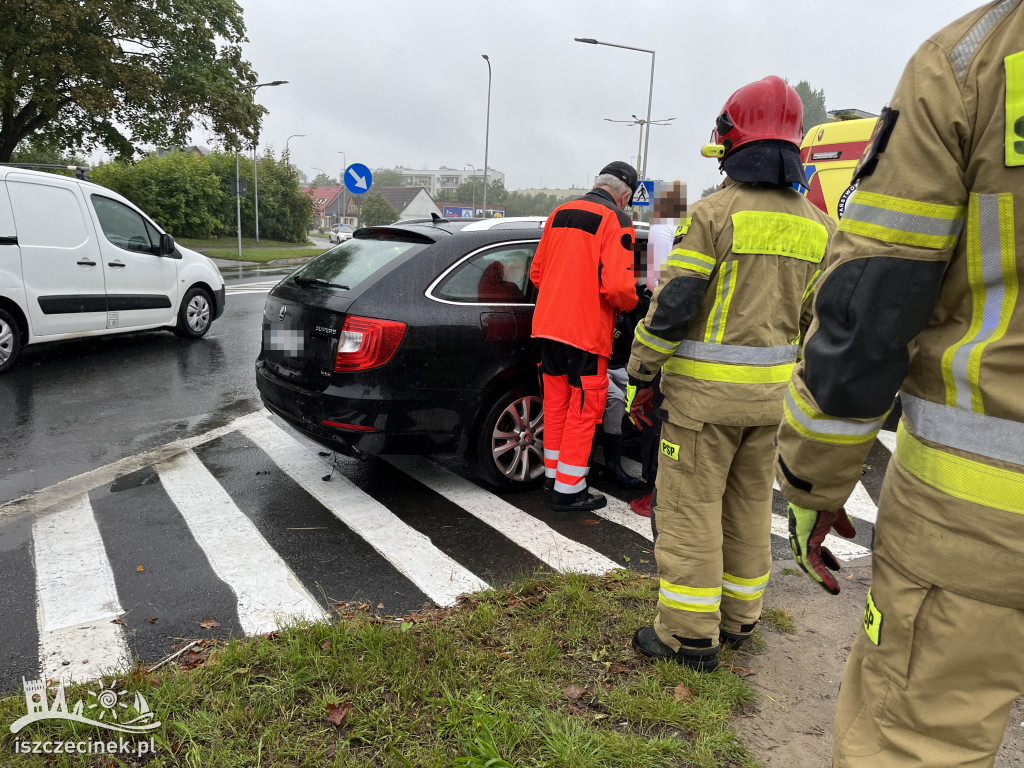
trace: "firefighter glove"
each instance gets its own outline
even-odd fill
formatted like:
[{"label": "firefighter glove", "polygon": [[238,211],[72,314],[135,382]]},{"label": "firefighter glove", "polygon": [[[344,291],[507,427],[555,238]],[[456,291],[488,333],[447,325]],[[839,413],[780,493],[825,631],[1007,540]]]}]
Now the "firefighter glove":
[{"label": "firefighter glove", "polygon": [[789,531],[789,542],[797,564],[824,589],[834,595],[840,593],[840,588],[831,571],[841,570],[837,560],[827,547],[821,546],[825,538],[832,528],[842,537],[849,539],[854,538],[855,530],[851,520],[843,508],[834,511],[814,510],[808,509],[789,503],[788,511]]},{"label": "firefighter glove", "polygon": [[638,430],[643,430],[645,424],[650,427],[653,423],[647,415],[651,411],[653,403],[653,389],[650,381],[645,382],[629,376],[625,396],[625,408],[630,420]]}]

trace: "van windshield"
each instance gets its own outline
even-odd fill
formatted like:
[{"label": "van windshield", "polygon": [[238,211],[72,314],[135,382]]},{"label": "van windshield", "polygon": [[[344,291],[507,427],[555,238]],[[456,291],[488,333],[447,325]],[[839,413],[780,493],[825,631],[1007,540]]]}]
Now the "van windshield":
[{"label": "van windshield", "polygon": [[392,264],[400,257],[413,249],[420,250],[427,246],[420,243],[364,238],[349,240],[321,254],[293,274],[291,280],[300,284],[316,284],[353,289],[382,269]]}]

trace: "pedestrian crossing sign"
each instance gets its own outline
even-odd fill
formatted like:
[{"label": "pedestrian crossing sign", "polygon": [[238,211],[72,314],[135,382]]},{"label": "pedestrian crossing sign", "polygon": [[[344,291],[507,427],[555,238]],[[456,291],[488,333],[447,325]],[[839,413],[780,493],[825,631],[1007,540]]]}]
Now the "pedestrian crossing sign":
[{"label": "pedestrian crossing sign", "polygon": [[634,193],[632,201],[632,206],[649,206],[653,193],[653,181],[644,181],[639,183]]}]

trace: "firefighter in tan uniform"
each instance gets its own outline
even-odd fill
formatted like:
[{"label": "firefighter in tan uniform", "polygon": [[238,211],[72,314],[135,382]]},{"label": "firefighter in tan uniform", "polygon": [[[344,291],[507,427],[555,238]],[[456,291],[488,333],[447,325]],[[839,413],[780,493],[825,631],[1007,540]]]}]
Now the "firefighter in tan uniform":
[{"label": "firefighter in tan uniform", "polygon": [[778,434],[777,480],[790,503],[791,545],[800,565],[829,592],[838,593],[834,560],[821,543],[831,526],[850,527],[842,508],[898,390],[903,413],[881,495],[874,541],[873,577],[862,628],[847,664],[839,695],[834,736],[835,767],[992,766],[1013,700],[1024,690],[1024,311],[1024,0],[999,0],[971,12],[925,42],[910,61],[853,179],[860,184],[847,206],[833,246],[835,263],[822,279],[815,305],[816,317],[786,397],[785,419]]},{"label": "firefighter in tan uniform", "polygon": [[692,216],[681,224],[647,316],[637,327],[628,369],[627,397],[631,413],[637,414],[655,376],[660,371],[665,410],[652,519],[661,590],[655,625],[637,630],[633,646],[644,657],[672,659],[703,671],[716,669],[720,642],[738,646],[749,636],[760,617],[762,596],[769,579],[773,441],[782,413],[782,399],[798,355],[802,332],[809,325],[812,288],[824,265],[834,223],[791,187],[794,182],[807,183],[799,159],[802,113],[799,95],[774,75],[744,87],[731,96],[716,122],[715,145],[727,177],[719,191],[693,205]]}]

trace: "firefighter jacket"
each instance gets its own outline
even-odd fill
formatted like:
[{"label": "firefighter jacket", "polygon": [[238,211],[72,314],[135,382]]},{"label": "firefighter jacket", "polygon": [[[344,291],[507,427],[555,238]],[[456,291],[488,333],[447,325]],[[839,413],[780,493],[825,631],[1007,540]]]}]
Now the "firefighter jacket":
[{"label": "firefighter jacket", "polygon": [[833,246],[836,262],[821,279],[804,358],[789,386],[778,441],[777,479],[787,498],[811,509],[836,509],[845,502],[899,389],[903,412],[885,484],[894,501],[880,509],[875,551],[923,580],[974,599],[1018,609],[1024,608],[1024,301],[1020,293],[1024,253],[1024,0],[999,0],[974,11],[934,35],[913,55],[853,178],[860,185],[849,200]]},{"label": "firefighter jacket", "polygon": [[611,353],[613,326],[616,310],[631,310],[637,303],[633,247],[635,232],[629,217],[616,206],[609,194],[602,189],[596,188],[583,197],[560,206],[549,217],[531,267],[530,279],[540,289],[531,327],[533,337],[550,339],[608,358]]},{"label": "firefighter jacket", "polygon": [[647,382],[661,369],[661,385],[669,422],[686,426],[694,422],[741,426],[772,425],[781,421],[783,396],[798,356],[802,334],[810,323],[812,290],[825,265],[834,222],[794,189],[726,180],[720,190],[694,204],[691,217],[682,221],[645,319],[637,326],[627,369],[630,376]]}]

